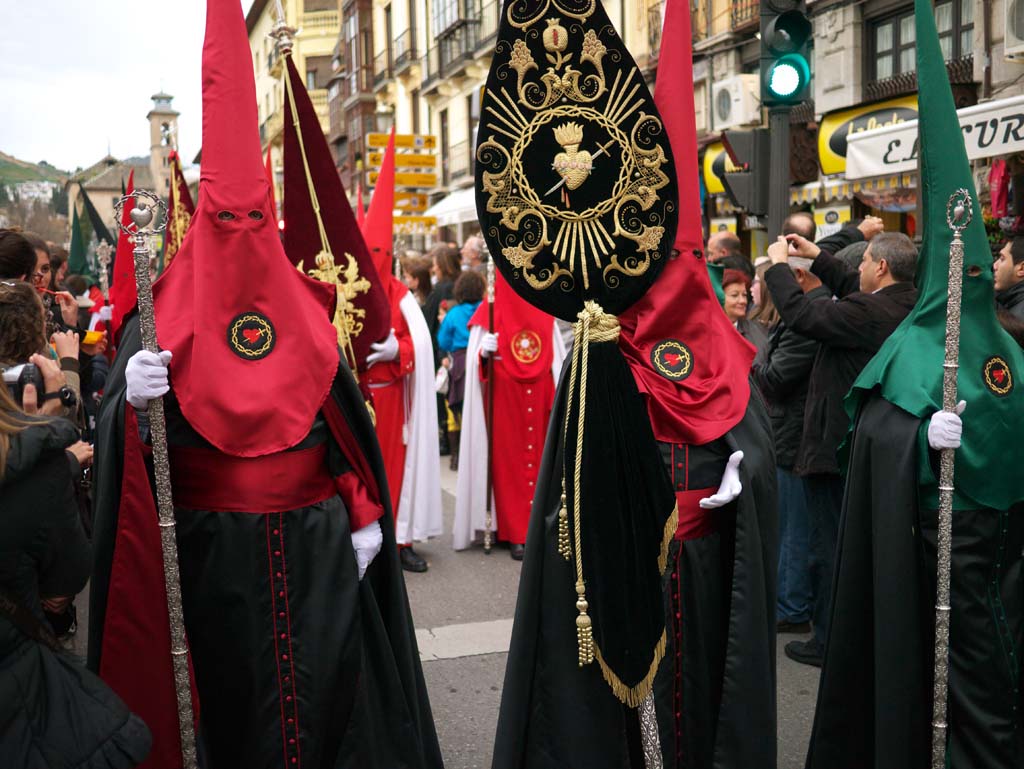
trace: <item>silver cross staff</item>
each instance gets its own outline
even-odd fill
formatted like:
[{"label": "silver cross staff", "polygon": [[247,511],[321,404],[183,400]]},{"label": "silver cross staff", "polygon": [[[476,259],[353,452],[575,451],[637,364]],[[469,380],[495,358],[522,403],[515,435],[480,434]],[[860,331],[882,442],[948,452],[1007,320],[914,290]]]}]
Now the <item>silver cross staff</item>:
[{"label": "silver cross staff", "polygon": [[[152,450],[167,606],[170,629],[172,662],[177,700],[183,769],[197,768],[191,686],[181,600],[181,592],[165,418],[162,397],[149,401],[148,412],[152,443]],[[159,353],[156,334],[150,265],[149,238],[163,231],[165,219],[165,203],[150,191],[135,190],[132,194],[121,198],[114,207],[121,232],[132,238],[139,320],[144,350]],[[126,205],[132,206],[129,212],[130,224],[124,225],[122,213]]]},{"label": "silver cross staff", "polygon": [[97,261],[100,267],[99,274],[99,282],[102,294],[105,298],[109,299],[109,266],[112,260],[111,255],[113,249],[110,244],[103,240],[96,248]]},{"label": "silver cross staff", "polygon": [[[946,763],[949,654],[951,545],[955,449],[943,449],[940,454],[939,501],[937,543],[937,577],[933,690],[932,769],[945,769]],[[964,244],[961,235],[973,218],[973,202],[968,190],[960,188],[948,198],[946,214],[947,223],[953,233],[949,256],[948,292],[943,380],[943,411],[954,412],[957,401],[957,381],[960,335],[964,250]]]}]

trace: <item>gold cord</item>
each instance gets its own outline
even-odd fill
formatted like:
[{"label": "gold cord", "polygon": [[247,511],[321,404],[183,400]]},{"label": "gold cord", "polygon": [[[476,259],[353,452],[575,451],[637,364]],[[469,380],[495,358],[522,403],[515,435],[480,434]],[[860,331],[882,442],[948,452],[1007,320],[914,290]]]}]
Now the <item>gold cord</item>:
[{"label": "gold cord", "polygon": [[[575,384],[579,378],[579,403],[576,430],[576,446],[573,481],[574,516],[573,521],[573,547],[575,554],[576,589],[577,596],[576,607],[579,613],[576,619],[579,667],[591,664],[595,657],[592,622],[588,614],[588,607],[583,570],[581,535],[582,462],[588,376],[589,343],[614,342],[619,336],[619,326],[616,316],[605,313],[595,301],[587,301],[579,313],[575,328],[573,357],[570,376],[570,400],[567,406],[566,441],[568,437],[568,417],[571,410],[571,398],[576,391]],[[562,511],[560,511],[560,534],[559,551],[565,554],[562,547],[561,526]],[[565,509],[565,482],[563,474],[563,512]]]},{"label": "gold cord", "polygon": [[[322,252],[328,255],[332,266],[334,265],[334,256],[331,250],[325,226],[322,217],[318,198],[312,177],[301,128],[295,97],[287,67],[285,67],[283,77],[284,85],[303,163],[310,199],[317,223],[322,246]],[[343,331],[343,340],[342,347],[348,361],[354,378],[358,382],[357,362],[351,337],[344,322],[334,325]],[[344,314],[344,297],[339,297],[338,311]],[[286,51],[284,55],[290,57],[290,51]]]}]

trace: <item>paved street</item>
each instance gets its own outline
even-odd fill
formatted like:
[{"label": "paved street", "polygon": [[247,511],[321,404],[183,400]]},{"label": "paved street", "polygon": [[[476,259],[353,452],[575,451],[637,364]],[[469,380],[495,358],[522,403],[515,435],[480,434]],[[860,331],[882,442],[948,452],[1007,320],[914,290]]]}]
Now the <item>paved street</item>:
[{"label": "paved street", "polygon": [[[495,549],[491,556],[484,555],[482,548],[457,553],[452,548],[451,533],[416,548],[431,564],[426,574],[405,574],[431,702],[447,769],[489,769],[502,684],[517,593],[520,565],[510,559],[507,549]],[[778,656],[779,699],[779,769],[802,769],[812,719],[818,670],[796,664],[783,656],[780,645]],[[447,458],[443,458],[442,480],[446,531],[451,532],[454,510],[455,473],[447,469]],[[75,640],[75,650],[84,655],[87,600],[84,592],[77,602],[81,629]]]},{"label": "paved street", "polygon": [[[485,769],[489,766],[518,583],[519,565],[511,560],[506,549],[496,549],[489,558],[479,549],[457,553],[451,549],[451,534],[416,548],[432,565],[426,574],[407,574],[407,583],[420,643],[424,671],[447,769]],[[818,674],[817,669],[796,664],[783,656],[780,645],[778,656],[780,749],[778,769],[802,769],[811,725]],[[450,532],[454,508],[455,473],[448,470],[445,458],[442,473],[446,530]],[[795,636],[782,636],[779,641],[791,640]]]}]

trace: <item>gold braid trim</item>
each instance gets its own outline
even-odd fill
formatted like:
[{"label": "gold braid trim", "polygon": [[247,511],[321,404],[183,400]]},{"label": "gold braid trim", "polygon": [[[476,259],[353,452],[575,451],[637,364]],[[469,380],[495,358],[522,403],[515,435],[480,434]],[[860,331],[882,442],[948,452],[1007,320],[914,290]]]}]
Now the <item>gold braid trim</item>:
[{"label": "gold braid trim", "polygon": [[[571,401],[578,375],[579,379],[579,403],[576,436],[576,448],[573,479],[574,511],[573,551],[575,555],[576,591],[577,596],[576,607],[579,613],[576,620],[578,648],[578,665],[582,667],[593,662],[595,651],[592,630],[592,621],[588,614],[589,604],[586,600],[581,541],[581,482],[588,373],[589,343],[615,342],[619,335],[619,323],[615,316],[604,312],[598,303],[588,300],[577,316],[570,379],[570,400],[567,406],[565,436],[567,443],[568,435],[568,418],[571,411]],[[568,558],[568,515],[564,519],[559,511],[559,553]],[[563,474],[563,491],[565,483]]]},{"label": "gold braid trim", "polygon": [[667,650],[667,631],[663,630],[662,634],[653,651],[653,658],[647,674],[636,686],[629,687],[618,677],[605,661],[595,641],[593,644],[594,652],[604,678],[617,698],[624,704],[632,708],[638,708],[645,698],[651,693],[655,676]]},{"label": "gold braid trim", "polygon": [[674,538],[678,528],[679,512],[677,503],[665,525],[663,533],[663,539],[658,560],[659,576],[664,574],[667,568],[668,562],[668,556],[671,543]]}]

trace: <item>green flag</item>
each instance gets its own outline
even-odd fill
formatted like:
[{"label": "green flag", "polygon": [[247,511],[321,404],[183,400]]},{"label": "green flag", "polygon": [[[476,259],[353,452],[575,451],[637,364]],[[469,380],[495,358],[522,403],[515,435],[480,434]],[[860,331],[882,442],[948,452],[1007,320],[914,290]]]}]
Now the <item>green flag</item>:
[{"label": "green flag", "polygon": [[71,205],[72,211],[71,240],[68,264],[68,274],[87,276],[89,272],[89,267],[87,259],[87,243],[81,228],[77,208],[72,201]]},{"label": "green flag", "polygon": [[[1024,374],[1024,352],[1001,327],[996,317],[991,254],[940,46],[930,0],[915,0],[921,175],[920,192],[924,197],[922,230],[924,237],[915,278],[920,297],[912,311],[862,372],[847,399],[847,408],[853,415],[861,398],[877,386],[885,399],[917,417],[926,418],[941,407],[950,243],[954,235],[947,224],[946,204],[959,188],[967,189],[973,200],[973,219],[962,235],[965,246],[957,397],[967,402],[961,448],[956,451],[955,479],[957,508],[1007,508],[1024,497],[1018,474],[1024,461],[1024,441],[1020,440],[1024,416],[1024,388],[1016,388],[1016,378]],[[923,468],[922,491],[930,497],[935,483],[926,464]]]}]

